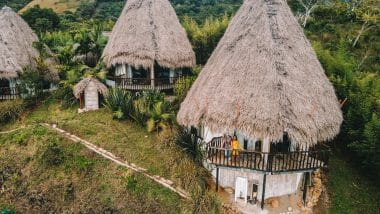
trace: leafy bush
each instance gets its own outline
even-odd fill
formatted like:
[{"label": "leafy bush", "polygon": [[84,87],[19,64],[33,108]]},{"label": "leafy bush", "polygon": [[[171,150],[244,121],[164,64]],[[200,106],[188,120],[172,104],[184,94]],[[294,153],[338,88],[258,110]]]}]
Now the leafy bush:
[{"label": "leafy bush", "polygon": [[174,88],[174,93],[179,102],[182,102],[185,98],[192,85],[196,78],[197,77],[191,76],[187,77],[181,78],[175,83]]},{"label": "leafy bush", "polygon": [[176,143],[192,160],[200,165],[201,165],[204,157],[204,153],[201,146],[198,141],[197,139],[191,132],[184,128],[181,128],[177,131],[176,136]]},{"label": "leafy bush", "polygon": [[30,67],[26,67],[23,72],[20,76],[20,82],[18,85],[18,89],[19,87],[20,91],[24,97],[25,98],[38,100],[38,99],[43,97],[44,91],[44,89],[46,89],[50,88],[50,84],[48,80],[48,77],[50,73],[50,70],[47,64],[45,64],[44,60],[41,58],[36,58],[35,61],[37,65],[35,69]]},{"label": "leafy bush", "polygon": [[13,101],[8,101],[0,102],[0,124],[4,124],[14,120],[18,119],[25,109],[25,105],[23,101],[21,100],[11,100]]},{"label": "leafy bush", "polygon": [[105,99],[105,105],[109,110],[113,112],[113,114],[114,118],[119,119],[126,119],[130,114],[132,110],[132,106],[133,98],[132,93],[119,88],[112,88],[109,92]]},{"label": "leafy bush", "polygon": [[133,103],[133,110],[131,113],[131,117],[138,123],[143,126],[146,125],[151,113],[153,110],[156,103],[160,102],[164,102],[164,100],[165,94],[159,92],[159,91],[150,90],[148,91],[144,91],[137,94]]},{"label": "leafy bush", "polygon": [[55,96],[53,97],[61,101],[61,107],[65,109],[66,109],[75,105],[76,103],[77,105],[77,100],[73,93],[73,89],[70,87],[64,84],[61,84],[58,88],[53,95]]},{"label": "leafy bush", "polygon": [[157,131],[158,132],[161,130],[166,129],[173,126],[172,125],[173,121],[175,121],[175,114],[171,112],[169,104],[166,102],[161,101],[156,103],[155,103],[153,107],[148,114],[149,118],[147,122],[147,128],[149,132]]}]

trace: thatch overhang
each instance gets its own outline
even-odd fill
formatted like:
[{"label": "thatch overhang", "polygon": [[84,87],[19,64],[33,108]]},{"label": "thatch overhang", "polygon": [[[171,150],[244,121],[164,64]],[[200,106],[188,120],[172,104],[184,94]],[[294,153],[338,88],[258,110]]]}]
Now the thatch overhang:
[{"label": "thatch overhang", "polygon": [[177,119],[180,124],[187,126],[206,126],[215,132],[233,131],[238,130],[248,137],[262,140],[267,139],[274,143],[282,140],[284,131],[288,133],[289,138],[296,143],[305,145],[311,145],[332,139],[339,133],[342,120],[342,113],[335,92],[302,29],[285,1],[281,0],[245,0],[242,6],[231,22],[226,32],[206,65],[193,85],[181,106]]},{"label": "thatch overhang", "polygon": [[108,88],[102,83],[97,79],[92,77],[87,77],[89,78],[85,78],[75,85],[73,90],[74,96],[78,99],[80,98],[81,94],[85,91],[86,87],[90,84],[90,82],[94,83],[98,92],[103,95],[107,95],[108,93]]},{"label": "thatch overhang", "polygon": [[[33,43],[38,42],[38,37],[22,18],[10,8],[5,6],[0,11],[0,78],[17,78],[24,68],[29,67],[36,68],[36,60],[40,55],[38,50],[33,47]],[[58,72],[55,68],[54,60],[50,59],[45,61],[45,62],[49,68],[49,71],[46,76],[47,81],[58,82],[59,80]]]},{"label": "thatch overhang", "polygon": [[156,61],[162,67],[173,69],[187,67],[193,67],[196,63],[195,54],[184,29],[181,25],[173,8],[168,0],[128,0],[119,18],[114,27],[110,36],[109,41],[103,53],[103,58],[107,67],[115,66],[119,64],[128,64],[138,68],[142,67],[146,69],[153,67]]}]

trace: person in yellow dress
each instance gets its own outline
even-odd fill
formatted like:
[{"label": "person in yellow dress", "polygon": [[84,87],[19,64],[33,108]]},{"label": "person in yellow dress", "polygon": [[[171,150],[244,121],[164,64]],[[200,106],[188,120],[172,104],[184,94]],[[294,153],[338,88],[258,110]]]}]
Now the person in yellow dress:
[{"label": "person in yellow dress", "polygon": [[237,159],[239,155],[239,151],[242,150],[243,150],[243,149],[238,140],[236,135],[234,135],[232,143],[232,154],[234,162],[236,163]]}]

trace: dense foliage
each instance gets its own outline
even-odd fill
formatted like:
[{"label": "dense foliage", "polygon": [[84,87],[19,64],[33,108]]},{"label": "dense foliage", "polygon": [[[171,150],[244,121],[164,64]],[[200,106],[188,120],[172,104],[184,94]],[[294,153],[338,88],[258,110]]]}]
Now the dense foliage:
[{"label": "dense foliage", "polygon": [[37,32],[43,32],[56,30],[59,27],[60,23],[60,19],[58,15],[51,9],[41,8],[38,5],[34,7],[27,10],[22,14],[22,18],[29,24],[29,26]]},{"label": "dense foliage", "polygon": [[30,2],[33,0],[0,0],[0,8],[1,8],[6,5],[7,6],[12,8],[17,11],[21,9]]},{"label": "dense foliage", "polygon": [[[335,142],[336,148],[340,149],[364,169],[369,171],[373,175],[380,176],[380,79],[379,75],[380,65],[380,27],[379,23],[380,11],[379,2],[371,0],[342,2],[344,1],[335,0],[327,2],[325,1],[312,1],[315,6],[306,23],[305,31],[312,42],[315,50],[328,76],[334,85],[338,96],[341,101],[347,100],[343,104],[344,121],[341,132]],[[302,19],[305,12],[305,7],[300,4],[298,0],[294,0],[289,2],[296,13]]]}]

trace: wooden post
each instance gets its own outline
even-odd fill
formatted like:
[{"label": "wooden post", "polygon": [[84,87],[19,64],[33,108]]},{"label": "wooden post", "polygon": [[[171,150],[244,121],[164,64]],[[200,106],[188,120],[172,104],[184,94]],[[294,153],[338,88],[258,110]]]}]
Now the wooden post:
[{"label": "wooden post", "polygon": [[262,193],[261,206],[262,211],[264,207],[265,196],[265,193],[266,179],[267,174],[266,173],[264,174],[263,183]]},{"label": "wooden post", "polygon": [[155,89],[155,78],[154,69],[154,65],[152,65],[150,74],[152,75],[150,75],[151,81],[151,88],[154,89]]},{"label": "wooden post", "polygon": [[80,102],[80,109],[84,108],[83,107],[82,100],[82,93],[79,98]]},{"label": "wooden post", "polygon": [[304,207],[306,207],[306,203],[307,191],[307,187],[309,176],[309,172],[305,172],[304,175],[304,182],[303,197],[303,201]]},{"label": "wooden post", "polygon": [[218,192],[219,186],[219,167],[217,167],[216,170],[216,182],[215,191]]}]

